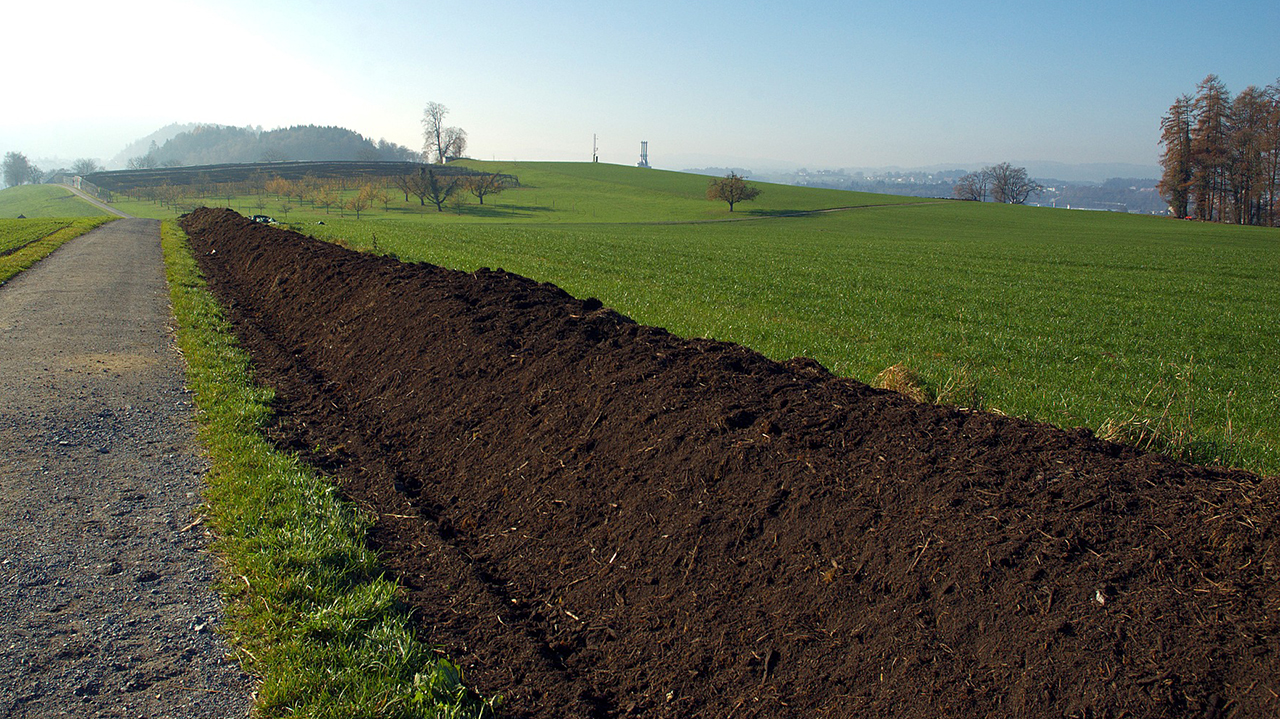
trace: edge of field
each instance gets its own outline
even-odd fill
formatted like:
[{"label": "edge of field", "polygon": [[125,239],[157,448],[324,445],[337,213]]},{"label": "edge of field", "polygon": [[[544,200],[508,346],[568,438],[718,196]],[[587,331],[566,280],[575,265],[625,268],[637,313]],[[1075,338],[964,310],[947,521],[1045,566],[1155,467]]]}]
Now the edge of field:
[{"label": "edge of field", "polygon": [[120,218],[107,215],[97,217],[68,219],[62,227],[50,234],[26,244],[10,253],[0,256],[0,286],[47,256],[70,240],[80,236],[102,225]]},{"label": "edge of field", "polygon": [[188,385],[196,397],[199,437],[211,460],[204,511],[217,537],[216,547],[223,564],[221,587],[227,606],[226,630],[246,669],[260,678],[255,711],[261,716],[334,717],[494,717],[498,698],[483,699],[463,685],[461,671],[415,635],[399,586],[385,575],[365,538],[372,521],[337,496],[334,485],[294,456],[277,451],[260,431],[271,416],[272,390],[255,385],[250,359],[237,343],[223,309],[207,289],[180,228],[165,221],[162,242],[180,349],[186,360]]}]

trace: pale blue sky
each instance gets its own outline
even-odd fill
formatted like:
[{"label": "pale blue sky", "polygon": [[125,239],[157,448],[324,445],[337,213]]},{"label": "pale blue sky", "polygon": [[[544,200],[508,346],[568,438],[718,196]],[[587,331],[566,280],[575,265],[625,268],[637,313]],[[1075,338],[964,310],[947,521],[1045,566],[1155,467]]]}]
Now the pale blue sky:
[{"label": "pale blue sky", "polygon": [[19,150],[31,156],[110,157],[127,143],[173,121],[240,125],[335,124],[419,149],[421,108],[431,99],[452,109],[447,121],[468,130],[471,155],[486,159],[587,160],[597,133],[602,162],[635,163],[641,140],[649,140],[652,163],[665,168],[733,164],[760,168],[787,163],[813,168],[984,164],[1003,160],[1156,164],[1159,119],[1171,101],[1213,72],[1234,92],[1280,79],[1280,1],[1170,2],[753,2],[371,2],[236,0],[74,0],[0,9],[0,27],[22,28],[16,48],[8,47],[7,100],[0,114],[0,151]]}]

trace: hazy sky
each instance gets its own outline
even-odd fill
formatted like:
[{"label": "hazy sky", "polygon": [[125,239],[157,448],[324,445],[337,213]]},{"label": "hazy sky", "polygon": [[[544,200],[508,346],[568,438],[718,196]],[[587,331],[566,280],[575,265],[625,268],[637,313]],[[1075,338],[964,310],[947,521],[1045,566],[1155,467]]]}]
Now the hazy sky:
[{"label": "hazy sky", "polygon": [[737,164],[761,169],[782,161],[817,168],[1031,161],[1157,163],[1159,119],[1174,99],[1213,72],[1234,92],[1280,79],[1280,3],[1275,0],[1067,2],[851,2],[568,2],[249,0],[62,0],[4,4],[0,18],[6,37],[0,151],[19,150],[31,157],[111,157],[132,141],[174,121],[274,127],[302,124],[337,125],[420,149],[422,107],[431,99],[451,108],[447,121],[468,131],[470,155],[483,159],[589,160],[595,132],[602,162],[635,163],[641,140],[649,140],[652,164],[668,168]]}]

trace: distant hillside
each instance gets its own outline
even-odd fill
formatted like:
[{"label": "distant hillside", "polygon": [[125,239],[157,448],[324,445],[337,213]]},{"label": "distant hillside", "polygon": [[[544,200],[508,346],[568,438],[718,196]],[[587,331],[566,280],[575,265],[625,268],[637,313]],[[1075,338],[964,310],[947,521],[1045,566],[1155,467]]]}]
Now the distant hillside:
[{"label": "distant hillside", "polygon": [[180,133],[191,131],[200,125],[192,123],[173,123],[131,143],[105,163],[108,169],[117,169],[124,168],[130,158],[146,155],[151,147],[163,144]]},{"label": "distant hillside", "polygon": [[[381,161],[404,162],[417,160],[420,154],[406,147],[383,140],[374,141],[345,128],[308,125],[264,131],[260,128],[213,125],[175,126],[160,131],[131,145],[130,153],[123,163],[112,162],[113,166],[124,165],[132,169],[182,166],[294,161]],[[158,139],[171,129],[180,129],[163,140]]]}]

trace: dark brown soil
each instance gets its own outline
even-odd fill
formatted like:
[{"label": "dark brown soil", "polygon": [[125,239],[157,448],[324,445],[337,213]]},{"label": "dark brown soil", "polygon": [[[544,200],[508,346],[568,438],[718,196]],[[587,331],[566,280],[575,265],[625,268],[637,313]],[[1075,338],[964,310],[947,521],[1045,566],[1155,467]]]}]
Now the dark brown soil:
[{"label": "dark brown soil", "polygon": [[1045,425],[925,404],[833,376],[808,359],[779,364],[737,345],[674,337],[546,285],[499,271],[458,272],[364,255],[243,220],[229,211],[201,210],[183,221],[211,287],[228,306],[263,380],[279,390],[279,438],[335,472],[348,496],[381,516],[373,534],[407,589],[425,635],[463,660],[478,691],[506,696],[509,715],[524,717],[979,717],[1273,717],[1280,713],[1280,571],[1276,521],[1280,479],[1179,463]]}]

